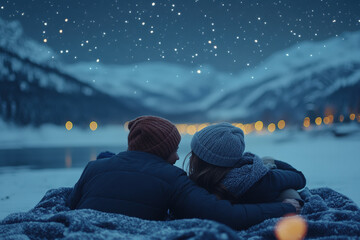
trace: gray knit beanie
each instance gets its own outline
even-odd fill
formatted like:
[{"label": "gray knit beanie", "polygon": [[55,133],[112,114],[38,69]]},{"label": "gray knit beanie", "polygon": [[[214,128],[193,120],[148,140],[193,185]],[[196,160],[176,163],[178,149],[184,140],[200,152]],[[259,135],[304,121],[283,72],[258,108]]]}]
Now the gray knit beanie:
[{"label": "gray knit beanie", "polygon": [[242,130],[228,123],[224,122],[206,127],[194,135],[191,142],[191,148],[194,154],[195,154],[201,159],[206,162],[217,166],[228,167],[232,167],[242,158],[245,148],[244,138],[244,134]]}]

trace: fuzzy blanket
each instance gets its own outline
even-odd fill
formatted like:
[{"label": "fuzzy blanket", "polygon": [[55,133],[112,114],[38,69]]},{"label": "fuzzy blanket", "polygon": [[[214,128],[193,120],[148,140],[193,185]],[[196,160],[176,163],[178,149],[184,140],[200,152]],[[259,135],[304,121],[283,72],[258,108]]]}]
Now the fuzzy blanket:
[{"label": "fuzzy blanket", "polygon": [[[117,214],[111,214],[87,209],[70,211],[65,205],[65,200],[72,188],[60,188],[48,191],[36,207],[28,212],[11,214],[0,222],[0,239],[275,239],[274,230],[275,225],[279,219],[270,219],[243,231],[235,231],[224,225],[213,221],[196,219],[190,219],[167,221],[149,221]],[[360,239],[360,211],[356,204],[343,195],[328,188],[320,188],[311,190],[306,189],[300,193],[305,202],[301,215],[306,219],[308,226],[307,239]]]}]

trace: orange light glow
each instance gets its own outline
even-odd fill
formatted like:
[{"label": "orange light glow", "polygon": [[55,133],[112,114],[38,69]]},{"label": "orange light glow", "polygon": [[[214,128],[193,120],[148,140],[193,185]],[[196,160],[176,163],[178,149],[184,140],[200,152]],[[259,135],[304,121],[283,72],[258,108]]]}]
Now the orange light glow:
[{"label": "orange light glow", "polygon": [[71,121],[67,121],[65,125],[66,128],[69,132],[73,127],[73,123]]},{"label": "orange light glow", "polygon": [[344,116],[342,115],[339,116],[339,121],[342,122],[344,121]]},{"label": "orange light glow", "polygon": [[257,131],[261,131],[263,128],[263,122],[261,121],[257,121],[255,124],[255,128]]},{"label": "orange light glow", "polygon": [[307,232],[307,224],[305,220],[300,216],[296,215],[291,216],[285,217],[278,221],[275,228],[275,234],[278,240],[299,240],[304,239],[305,236]]},{"label": "orange light glow", "polygon": [[272,123],[268,125],[268,131],[270,132],[274,132],[276,128],[276,125],[273,123]]},{"label": "orange light glow", "polygon": [[186,132],[190,135],[194,135],[196,132],[196,126],[194,125],[189,125],[188,127],[187,125]]},{"label": "orange light glow", "polygon": [[311,118],[307,117],[304,119],[303,125],[306,129],[307,128],[310,126],[310,119]]},{"label": "orange light glow", "polygon": [[128,130],[129,121],[128,121],[124,123],[124,128],[127,132],[129,129]]},{"label": "orange light glow", "polygon": [[349,118],[351,119],[349,120],[353,120],[351,121],[355,120],[355,114],[353,112],[352,114],[350,114]]},{"label": "orange light glow", "polygon": [[317,117],[315,120],[316,125],[321,125],[322,121],[322,118],[321,117]]},{"label": "orange light glow", "polygon": [[325,125],[329,124],[330,122],[330,121],[329,117],[324,117],[323,121]]},{"label": "orange light glow", "polygon": [[43,42],[46,43],[47,43],[47,39],[43,39]]},{"label": "orange light glow", "polygon": [[244,131],[244,134],[248,134],[252,132],[253,131],[253,127],[252,124],[245,124],[245,127],[243,131]]},{"label": "orange light glow", "polygon": [[180,134],[186,134],[186,130],[187,126],[186,124],[176,124],[176,126]]},{"label": "orange light glow", "polygon": [[329,122],[330,124],[333,123],[334,119],[334,116],[333,115],[329,115],[328,118],[329,118]]},{"label": "orange light glow", "polygon": [[278,128],[281,129],[285,128],[285,124],[286,125],[284,120],[280,120],[278,123]]},{"label": "orange light glow", "polygon": [[95,131],[97,129],[98,125],[95,121],[92,121],[89,125],[90,129],[93,131]]},{"label": "orange light glow", "polygon": [[205,124],[200,124],[198,127],[197,131],[201,131],[201,130],[209,125],[208,123],[203,123]]},{"label": "orange light glow", "polygon": [[241,123],[237,123],[235,126],[243,130],[244,132],[245,126]]}]

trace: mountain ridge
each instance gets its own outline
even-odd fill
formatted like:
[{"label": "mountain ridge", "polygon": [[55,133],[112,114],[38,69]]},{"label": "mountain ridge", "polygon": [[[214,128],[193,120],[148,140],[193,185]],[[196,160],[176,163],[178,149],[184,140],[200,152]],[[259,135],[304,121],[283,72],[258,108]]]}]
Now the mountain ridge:
[{"label": "mountain ridge", "polygon": [[[92,118],[105,124],[123,122],[139,115],[157,115],[179,122],[232,121],[239,122],[249,122],[260,120],[271,122],[284,119],[291,123],[302,121],[304,117],[327,114],[346,114],[360,111],[360,57],[360,32],[347,33],[321,42],[305,42],[276,53],[255,68],[234,74],[219,72],[206,65],[196,68],[191,68],[180,65],[159,62],[135,64],[126,66],[106,65],[99,63],[80,62],[76,64],[69,65],[53,60],[54,51],[24,36],[20,25],[16,22],[8,23],[0,19],[0,33],[7,34],[0,42],[0,117],[18,124],[30,124],[39,125],[47,123],[63,124],[67,119],[76,121],[81,125],[86,125]],[[36,55],[38,49],[42,54]],[[47,110],[42,113],[41,108]]]}]

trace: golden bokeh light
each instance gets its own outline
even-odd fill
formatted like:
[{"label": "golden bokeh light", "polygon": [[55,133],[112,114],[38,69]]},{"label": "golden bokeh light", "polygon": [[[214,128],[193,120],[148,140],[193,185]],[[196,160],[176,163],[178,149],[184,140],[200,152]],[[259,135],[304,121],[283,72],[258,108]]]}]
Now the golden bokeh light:
[{"label": "golden bokeh light", "polygon": [[325,125],[329,124],[330,122],[330,121],[329,117],[324,117],[323,121]]},{"label": "golden bokeh light", "polygon": [[97,122],[93,121],[89,124],[90,129],[93,131],[95,131],[98,127],[98,126]]},{"label": "golden bokeh light", "polygon": [[257,121],[255,124],[255,128],[257,131],[261,131],[263,128],[263,122],[261,121]]},{"label": "golden bokeh light", "polygon": [[71,121],[67,121],[65,125],[66,128],[69,132],[73,127],[73,123]]},{"label": "golden bokeh light", "polygon": [[344,116],[342,115],[339,116],[339,121],[342,122],[344,121]]},{"label": "golden bokeh light", "polygon": [[307,128],[310,126],[310,119],[311,118],[307,117],[304,119],[303,125],[306,129]]},{"label": "golden bokeh light", "polygon": [[125,122],[123,126],[124,126],[124,128],[126,131],[130,129],[128,129],[129,121],[128,121],[126,122]]},{"label": "golden bokeh light", "polygon": [[43,42],[46,43],[47,43],[47,39],[43,39]]},{"label": "golden bokeh light", "polygon": [[62,28],[61,30],[60,28],[59,33],[62,34],[63,32]]},{"label": "golden bokeh light", "polygon": [[270,132],[274,132],[276,128],[276,125],[274,123],[270,123],[268,126],[268,131]]},{"label": "golden bokeh light", "polygon": [[187,125],[186,132],[190,135],[194,135],[196,132],[196,126],[194,125],[189,125],[188,127]]},{"label": "golden bokeh light", "polygon": [[176,126],[180,134],[186,134],[186,130],[187,126],[186,124],[176,124]]},{"label": "golden bokeh light", "polygon": [[301,216],[295,215],[286,217],[280,219],[276,225],[275,230],[275,234],[278,240],[299,240],[304,239],[305,236],[307,232],[307,223]]},{"label": "golden bokeh light", "polygon": [[321,117],[317,117],[315,120],[316,125],[321,125],[322,121],[322,118]]},{"label": "golden bokeh light", "polygon": [[349,117],[351,121],[354,121],[355,119],[355,114],[353,112],[352,115],[351,113]]},{"label": "golden bokeh light", "polygon": [[200,131],[204,128],[210,125],[207,123],[203,123],[205,124],[200,124],[197,129],[197,131]]},{"label": "golden bokeh light", "polygon": [[278,128],[280,129],[284,129],[286,124],[285,125],[285,121],[284,120],[280,120],[278,123]]},{"label": "golden bokeh light", "polygon": [[[244,123],[230,123],[234,126],[243,130],[244,134],[248,134],[256,130],[259,132],[267,129],[271,134],[278,129],[283,129],[287,126],[285,120],[281,120],[276,123],[271,123],[266,126],[263,122],[259,120],[258,122],[252,123],[242,124]],[[198,131],[200,131],[206,127],[212,125],[212,123],[201,123],[197,124],[174,124],[178,130],[180,134],[185,135],[185,134],[194,135]],[[318,126],[322,124],[328,125],[333,123],[335,117],[331,113],[327,116],[325,112],[325,118],[320,117],[316,117],[314,122]],[[305,117],[303,121],[303,127],[308,129],[311,125],[311,121],[309,117]],[[350,120],[355,121],[353,120],[360,122],[360,114],[351,113],[349,116]],[[92,131],[94,131],[98,128],[98,124],[94,121],[89,124],[89,126]],[[68,121],[65,126],[68,131],[73,128],[72,122]],[[345,118],[344,115],[340,115],[337,119],[341,122],[343,122]],[[128,130],[128,126],[129,122],[125,122],[124,127],[125,130]]]},{"label": "golden bokeh light", "polygon": [[245,124],[245,126],[243,130],[244,132],[244,134],[248,134],[252,132],[253,130],[253,125],[251,124]]},{"label": "golden bokeh light", "polygon": [[243,130],[244,132],[245,126],[241,123],[237,123],[235,126]]}]

